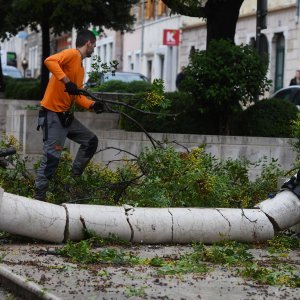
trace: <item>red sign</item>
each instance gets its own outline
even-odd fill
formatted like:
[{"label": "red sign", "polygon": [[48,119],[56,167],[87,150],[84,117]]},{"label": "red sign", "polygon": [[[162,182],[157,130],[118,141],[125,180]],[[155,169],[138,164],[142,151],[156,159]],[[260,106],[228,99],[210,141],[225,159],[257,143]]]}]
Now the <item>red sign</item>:
[{"label": "red sign", "polygon": [[172,46],[178,46],[179,44],[179,36],[180,31],[179,30],[171,29],[164,29],[163,34],[163,45]]}]

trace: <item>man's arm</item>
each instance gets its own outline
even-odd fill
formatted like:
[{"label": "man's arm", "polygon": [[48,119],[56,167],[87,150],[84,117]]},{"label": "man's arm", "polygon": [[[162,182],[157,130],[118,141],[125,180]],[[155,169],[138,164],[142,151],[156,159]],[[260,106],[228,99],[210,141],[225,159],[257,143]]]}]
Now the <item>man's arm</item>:
[{"label": "man's arm", "polygon": [[44,63],[45,65],[48,69],[58,80],[63,82],[65,84],[69,82],[70,80],[67,76],[63,70],[63,66],[67,64],[71,61],[72,57],[68,52],[64,51],[63,51],[56,54],[52,55],[45,59]]}]

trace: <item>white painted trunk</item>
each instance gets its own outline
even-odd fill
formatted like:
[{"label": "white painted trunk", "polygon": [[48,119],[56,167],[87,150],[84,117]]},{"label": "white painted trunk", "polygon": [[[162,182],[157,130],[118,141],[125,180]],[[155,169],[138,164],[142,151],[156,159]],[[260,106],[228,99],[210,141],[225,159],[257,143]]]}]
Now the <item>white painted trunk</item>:
[{"label": "white painted trunk", "polygon": [[272,221],[276,223],[280,230],[284,230],[289,228],[294,225],[300,222],[300,202],[297,196],[293,193],[288,190],[284,190],[276,195],[274,198],[268,199],[258,204],[257,207],[261,209]]},{"label": "white painted trunk", "polygon": [[7,193],[0,188],[0,230],[9,233],[57,243],[63,242],[64,238],[64,233],[66,221],[66,212],[64,207],[49,203],[31,199],[16,195]]},{"label": "white painted trunk", "polygon": [[110,233],[118,236],[124,240],[130,240],[131,236],[131,231],[128,223],[126,219],[125,211],[123,207],[111,206],[90,205],[70,204],[64,204],[65,208],[68,213],[69,224],[68,227],[68,239],[73,240],[79,240],[83,239],[84,235],[83,233],[84,223],[87,229],[93,231],[102,237],[108,237]]},{"label": "white painted trunk", "polygon": [[0,230],[11,233],[56,243],[62,242],[68,239],[76,241],[84,239],[83,228],[91,231],[102,237],[107,237],[111,234],[115,234],[121,239],[134,242],[151,244],[160,243],[179,243],[183,244],[198,241],[206,243],[212,243],[224,240],[234,240],[242,242],[248,242],[265,241],[272,238],[276,229],[283,229],[288,228],[300,222],[300,201],[292,192],[288,191],[279,192],[273,199],[268,199],[262,202],[254,209],[208,208],[135,208],[128,206],[118,207],[94,205],[66,204],[62,206],[34,200],[4,192],[0,188]]}]

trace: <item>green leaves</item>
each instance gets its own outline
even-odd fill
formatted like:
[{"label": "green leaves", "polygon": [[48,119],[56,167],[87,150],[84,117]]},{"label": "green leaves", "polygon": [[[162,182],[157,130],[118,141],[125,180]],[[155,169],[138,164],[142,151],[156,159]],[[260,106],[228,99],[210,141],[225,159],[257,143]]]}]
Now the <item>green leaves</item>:
[{"label": "green leaves", "polygon": [[144,102],[141,106],[142,109],[147,111],[151,111],[153,110],[162,112],[167,110],[170,106],[171,105],[170,100],[167,99],[164,92],[164,84],[163,80],[159,79],[154,79],[152,86],[151,84],[151,89],[150,91],[146,93],[146,96]]},{"label": "green leaves", "polygon": [[[233,160],[219,161],[209,154],[206,153],[202,147],[192,149],[190,152],[177,152],[173,147],[167,146],[165,148],[151,149],[145,149],[140,155],[137,162],[140,169],[145,175],[139,182],[139,184],[131,186],[127,189],[126,203],[133,205],[156,207],[176,206],[201,207],[252,207],[270,192],[276,190],[276,178],[280,175],[280,170],[274,161],[271,168],[264,159],[256,163],[257,165],[246,160]],[[249,167],[254,168],[262,165],[263,172],[263,176],[258,178],[255,182],[249,180],[248,173]]]},{"label": "green leaves", "polygon": [[[289,247],[284,249],[286,256],[280,256],[274,261],[274,255],[261,257],[252,254],[253,246],[233,241],[224,241],[213,245],[207,246],[202,243],[193,243],[193,251],[185,253],[180,256],[167,256],[161,257],[157,255],[151,258],[143,258],[135,255],[130,251],[125,251],[121,247],[107,248],[99,248],[94,244],[95,236],[91,239],[77,243],[73,242],[69,242],[57,253],[70,259],[74,262],[87,265],[84,267],[88,268],[87,264],[93,264],[93,269],[95,269],[95,264],[100,264],[102,270],[98,272],[98,276],[109,276],[108,272],[103,268],[103,264],[125,265],[129,268],[137,265],[142,266],[149,266],[154,268],[158,275],[173,275],[180,279],[182,275],[191,273],[196,274],[209,272],[215,267],[230,268],[232,271],[232,276],[240,276],[261,284],[288,286],[295,288],[300,286],[300,282],[299,271],[286,260],[290,246],[294,249],[299,249],[300,245],[294,238],[282,235],[271,240],[266,244],[277,246],[283,244]],[[141,292],[140,288],[131,291],[133,294]],[[258,245],[260,247],[267,245]]]},{"label": "green leaves", "polygon": [[279,253],[286,252],[291,250],[300,248],[300,240],[298,237],[288,236],[282,234],[274,237],[273,239],[268,241],[267,243],[269,247],[268,251],[273,254],[274,253]]},{"label": "green leaves", "polygon": [[[276,161],[268,162],[267,158],[254,162],[243,160],[234,160],[230,159],[223,161],[218,160],[210,154],[206,153],[203,147],[194,148],[189,151],[180,152],[166,143],[156,149],[150,148],[144,149],[138,157],[132,156],[133,159],[124,159],[123,164],[116,169],[111,169],[107,166],[90,162],[82,175],[76,179],[71,176],[72,158],[68,151],[63,151],[56,174],[50,182],[49,189],[47,193],[47,201],[58,204],[68,202],[107,205],[121,205],[125,203],[133,206],[146,207],[233,207],[250,208],[266,197],[271,192],[277,190],[277,178],[283,174]],[[8,158],[16,168],[0,169],[0,181],[3,188],[8,192],[32,198],[34,189],[34,177],[27,172],[28,159],[17,154]],[[248,178],[248,169],[260,167],[263,171],[254,182]],[[2,144],[3,148],[16,144],[16,140],[8,140]],[[38,168],[38,162],[34,168]]]},{"label": "green leaves", "polygon": [[93,243],[89,240],[82,240],[81,242],[75,243],[69,241],[65,244],[63,248],[58,251],[59,254],[70,258],[72,262],[77,262],[82,264],[101,263],[109,263],[123,265],[123,264],[132,265],[140,263],[140,259],[129,252],[126,252],[122,250],[118,250],[114,248],[106,248],[95,250],[93,248]]},{"label": "green leaves", "polygon": [[285,264],[280,264],[274,265],[270,267],[261,266],[257,263],[251,263],[247,265],[243,270],[239,270],[239,274],[247,278],[254,280],[259,283],[271,285],[280,285],[293,287],[295,288],[300,286],[300,279],[299,274],[294,268],[289,265]]},{"label": "green leaves", "polygon": [[114,74],[117,69],[119,63],[117,60],[113,60],[108,63],[103,63],[99,55],[94,55],[93,54],[91,67],[92,71],[88,72],[89,77],[89,81],[93,83],[97,83],[99,80],[100,72],[104,74],[109,73]]},{"label": "green leaves", "polygon": [[258,95],[263,95],[265,91],[269,89],[270,82],[267,78],[267,64],[260,58],[255,49],[247,45],[236,46],[228,41],[222,40],[211,41],[206,51],[197,51],[191,56],[190,61],[185,73],[186,77],[183,83],[183,88],[191,93],[197,102],[197,106],[204,111],[212,114],[219,122],[220,129],[219,133],[223,134],[227,134],[229,119],[240,109],[240,105],[247,105],[253,102]]},{"label": "green leaves", "polygon": [[253,255],[249,252],[248,251],[248,247],[245,245],[234,241],[230,241],[228,242],[224,242],[219,245],[214,245],[211,247],[206,249],[205,254],[205,256],[206,260],[215,263],[219,263],[229,265],[236,265],[241,264],[245,262],[250,261],[253,259]]}]

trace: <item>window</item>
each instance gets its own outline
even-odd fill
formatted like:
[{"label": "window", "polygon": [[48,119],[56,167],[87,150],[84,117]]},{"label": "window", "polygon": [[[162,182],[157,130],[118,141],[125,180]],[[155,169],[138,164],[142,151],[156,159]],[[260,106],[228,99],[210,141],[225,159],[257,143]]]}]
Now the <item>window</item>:
[{"label": "window", "polygon": [[133,71],[134,69],[134,64],[133,59],[131,55],[128,55],[128,70]]},{"label": "window", "polygon": [[149,79],[151,83],[152,80],[152,60],[148,60],[147,63],[147,76]]},{"label": "window", "polygon": [[140,69],[140,55],[141,54],[137,53],[135,55],[135,69],[133,69],[137,72],[138,72],[142,71]]},{"label": "window", "polygon": [[159,0],[157,6],[157,15],[160,16],[166,13],[166,5],[160,0]]},{"label": "window", "polygon": [[250,46],[254,48],[256,47],[256,42],[255,37],[251,37],[249,43]]},{"label": "window", "polygon": [[146,4],[146,8],[145,19],[149,19],[154,18],[154,14],[155,4],[154,0],[147,0]]},{"label": "window", "polygon": [[28,70],[30,70],[30,76],[33,77],[37,77],[39,75],[38,72],[38,46],[34,46],[29,48],[29,66]]},{"label": "window", "polygon": [[165,58],[164,55],[159,55],[160,67],[160,79],[164,79],[164,62]]},{"label": "window", "polygon": [[278,34],[276,34],[275,39],[276,52],[275,67],[275,81],[274,79],[275,85],[275,92],[283,87],[284,69],[285,40],[284,35],[281,33]]}]

